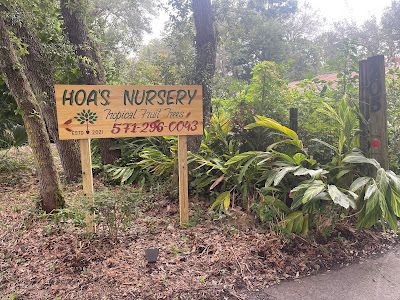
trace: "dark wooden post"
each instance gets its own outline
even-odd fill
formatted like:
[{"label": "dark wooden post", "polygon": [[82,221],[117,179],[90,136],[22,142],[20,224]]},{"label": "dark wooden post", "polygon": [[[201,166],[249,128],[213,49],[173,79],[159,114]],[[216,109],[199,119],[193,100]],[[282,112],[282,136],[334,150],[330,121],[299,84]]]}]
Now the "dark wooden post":
[{"label": "dark wooden post", "polygon": [[298,108],[290,108],[290,119],[289,128],[296,132],[298,131]]},{"label": "dark wooden post", "polygon": [[365,156],[369,157],[369,128],[368,123],[370,118],[369,115],[369,110],[367,78],[367,60],[363,60],[359,62],[359,102],[360,114],[363,116],[359,118],[360,130],[361,130],[360,137],[360,149]]},{"label": "dark wooden post", "polygon": [[369,157],[376,159],[384,169],[389,169],[388,141],[387,128],[387,107],[385,83],[385,73],[384,56],[376,56],[368,58],[366,61],[360,61],[360,110],[366,120],[367,120],[368,126],[362,125],[363,121],[359,124],[362,131],[367,134],[368,140],[361,138],[360,145],[361,149],[364,151],[368,149]]}]

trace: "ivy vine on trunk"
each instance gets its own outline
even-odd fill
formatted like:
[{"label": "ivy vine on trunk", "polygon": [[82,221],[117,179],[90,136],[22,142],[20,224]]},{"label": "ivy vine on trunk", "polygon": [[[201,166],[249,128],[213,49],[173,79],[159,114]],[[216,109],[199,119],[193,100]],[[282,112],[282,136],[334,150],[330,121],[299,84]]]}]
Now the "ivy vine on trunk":
[{"label": "ivy vine on trunk", "polygon": [[13,94],[22,112],[23,121],[28,135],[29,143],[32,149],[36,164],[39,182],[42,209],[50,213],[52,210],[64,207],[65,203],[59,178],[51,151],[49,139],[41,113],[41,111],[22,66],[19,62],[12,45],[7,27],[2,16],[0,14],[0,69],[4,76],[9,89]]},{"label": "ivy vine on trunk", "polygon": [[[106,80],[105,73],[100,51],[99,47],[95,40],[90,35],[86,22],[86,12],[84,4],[81,0],[60,0],[61,11],[70,42],[76,47],[76,53],[79,58],[79,64],[85,83],[89,85],[106,85]],[[116,139],[106,138],[99,140],[102,164],[113,164],[121,155],[120,150],[111,150],[110,148],[116,145]]]}]

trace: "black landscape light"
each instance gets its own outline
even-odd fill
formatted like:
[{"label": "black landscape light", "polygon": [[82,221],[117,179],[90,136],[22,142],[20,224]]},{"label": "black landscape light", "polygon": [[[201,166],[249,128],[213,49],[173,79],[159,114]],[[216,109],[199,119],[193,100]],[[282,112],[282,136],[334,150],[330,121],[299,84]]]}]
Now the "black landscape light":
[{"label": "black landscape light", "polygon": [[154,263],[158,260],[157,259],[159,253],[159,249],[157,248],[153,248],[155,249],[147,249],[145,250],[146,258],[149,264],[150,263]]}]

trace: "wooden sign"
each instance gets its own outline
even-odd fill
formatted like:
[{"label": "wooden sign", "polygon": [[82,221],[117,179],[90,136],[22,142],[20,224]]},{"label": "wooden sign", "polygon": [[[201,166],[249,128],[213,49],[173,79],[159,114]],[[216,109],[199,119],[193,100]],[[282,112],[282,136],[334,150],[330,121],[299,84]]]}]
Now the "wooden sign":
[{"label": "wooden sign", "polygon": [[122,137],[151,136],[161,136],[202,135],[203,129],[202,86],[120,86],[98,85],[55,85],[59,133],[59,139],[117,138]]},{"label": "wooden sign", "polygon": [[[181,225],[189,223],[187,149],[187,135],[203,135],[203,103],[201,86],[120,86],[98,85],[55,85],[56,101],[58,120],[59,138],[63,140],[68,139],[80,139],[84,195],[93,195],[93,179],[90,148],[90,138],[107,138],[157,136],[178,136],[179,187],[180,221]],[[87,232],[95,232],[95,227],[93,220],[94,216],[86,214]]]}]

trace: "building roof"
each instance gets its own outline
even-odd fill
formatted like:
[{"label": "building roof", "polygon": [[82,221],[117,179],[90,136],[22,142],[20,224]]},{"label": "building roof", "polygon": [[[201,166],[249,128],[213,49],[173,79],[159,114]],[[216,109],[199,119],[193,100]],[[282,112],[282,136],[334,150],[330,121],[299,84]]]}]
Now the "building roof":
[{"label": "building roof", "polygon": [[[327,74],[315,76],[312,80],[317,79],[315,84],[313,85],[320,90],[322,90],[323,86],[327,83],[329,82],[333,82],[331,87],[336,87],[339,81],[337,77],[338,73],[330,73],[332,74]],[[296,81],[288,83],[289,88],[293,89],[297,88],[300,91],[304,90],[300,87],[297,85],[304,80],[300,81]],[[358,72],[352,72],[351,77],[358,76]],[[387,74],[390,68],[386,66],[385,71],[386,75]],[[394,79],[398,79],[396,75],[392,75],[393,80]]]}]

